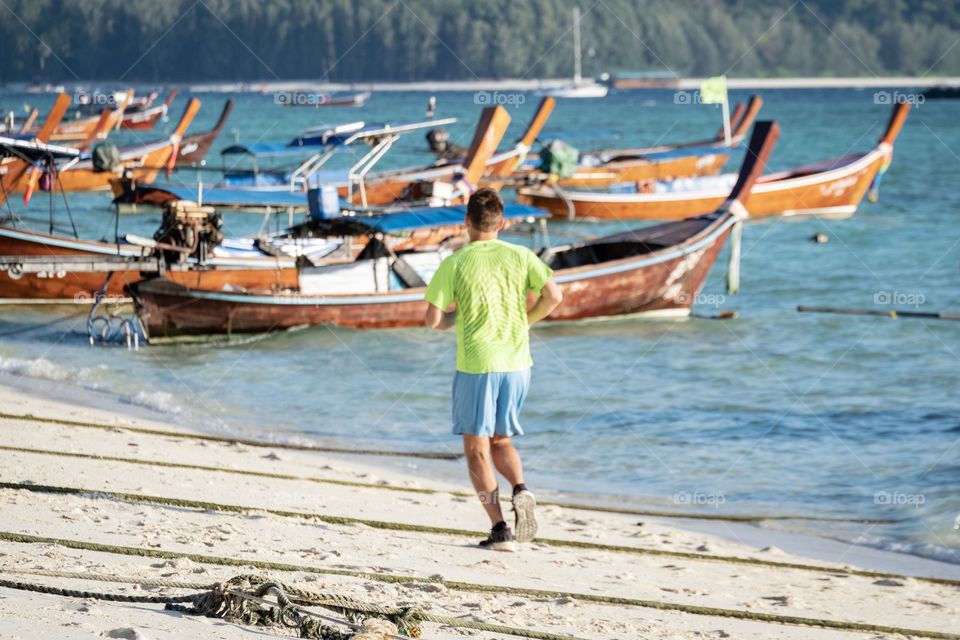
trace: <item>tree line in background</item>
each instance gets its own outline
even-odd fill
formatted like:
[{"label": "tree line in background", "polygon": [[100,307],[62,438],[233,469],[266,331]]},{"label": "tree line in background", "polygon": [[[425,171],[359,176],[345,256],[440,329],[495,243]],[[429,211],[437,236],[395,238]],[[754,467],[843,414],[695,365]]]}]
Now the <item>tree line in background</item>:
[{"label": "tree line in background", "polygon": [[783,76],[960,75],[960,0],[579,0],[243,0],[4,0],[0,17],[0,83],[88,80],[168,81],[300,79],[339,82],[569,77],[573,68],[572,8],[578,3],[583,13],[584,75],[625,70],[670,70],[681,76]]}]

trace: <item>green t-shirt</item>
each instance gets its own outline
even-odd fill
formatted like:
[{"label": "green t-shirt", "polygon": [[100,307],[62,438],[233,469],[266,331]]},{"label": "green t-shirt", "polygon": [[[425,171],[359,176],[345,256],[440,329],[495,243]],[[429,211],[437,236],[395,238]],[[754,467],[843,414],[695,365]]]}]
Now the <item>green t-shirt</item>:
[{"label": "green t-shirt", "polygon": [[526,369],[532,365],[529,346],[527,311],[527,292],[531,291],[538,295],[552,274],[552,270],[527,248],[495,239],[472,242],[443,261],[428,285],[425,300],[444,311],[452,303],[456,302],[457,370],[467,373],[506,372]]}]

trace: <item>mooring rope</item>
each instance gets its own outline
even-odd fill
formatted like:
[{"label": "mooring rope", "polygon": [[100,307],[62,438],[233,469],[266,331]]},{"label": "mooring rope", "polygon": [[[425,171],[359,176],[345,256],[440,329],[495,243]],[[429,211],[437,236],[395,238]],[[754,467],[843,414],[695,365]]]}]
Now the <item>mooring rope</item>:
[{"label": "mooring rope", "polygon": [[0,332],[0,337],[6,337],[28,333],[37,330],[52,326],[87,315],[87,312],[82,312],[62,317],[56,318],[52,320],[44,322],[29,325],[15,329]]},{"label": "mooring rope", "polygon": [[[27,492],[83,496],[102,497],[130,502],[226,513],[240,513],[261,512],[281,517],[314,520],[335,525],[362,525],[381,530],[402,531],[461,537],[484,537],[488,533],[478,531],[332,515],[276,509],[265,507],[244,506],[178,498],[102,490],[24,483],[0,482],[0,489],[22,490]],[[874,578],[908,579],[956,586],[960,586],[960,580],[905,575],[844,567],[785,562],[743,557],[605,544],[577,540],[546,538],[537,538],[536,542],[547,546],[665,557],[699,561],[768,567],[822,573],[839,573]]]},{"label": "mooring rope", "polygon": [[128,603],[142,603],[165,604],[192,602],[202,594],[194,594],[183,596],[138,596],[119,594],[108,594],[79,590],[75,590],[0,579],[0,587],[34,592],[60,596]]},{"label": "mooring rope", "polygon": [[[0,450],[22,453],[67,457],[142,465],[225,473],[273,479],[301,481],[341,486],[431,495],[446,494],[458,497],[473,497],[475,493],[415,487],[409,487],[270,472],[249,470],[155,460],[138,459],[87,453],[69,452],[0,445]],[[554,506],[569,509],[636,516],[751,523],[766,521],[797,520],[876,525],[899,524],[903,519],[881,519],[849,518],[795,514],[712,514],[643,509],[635,509],[544,500],[537,500],[540,506]],[[510,498],[502,497],[501,502],[510,503]]]},{"label": "mooring rope", "polygon": [[[294,565],[289,563],[231,558],[144,548],[102,544],[85,541],[46,537],[0,531],[0,540],[17,543],[61,545],[66,548],[122,555],[171,560],[183,558],[202,564],[241,567],[252,567],[264,570],[345,576],[395,584],[422,582],[438,584],[452,590],[546,599],[568,598],[588,603],[647,608],[708,616],[722,617],[785,625],[817,627],[839,630],[894,634],[946,640],[960,640],[960,635],[944,632],[912,629],[837,620],[803,617],[648,600],[600,595],[453,581],[437,578],[367,572]],[[453,618],[459,625],[471,622]]]},{"label": "mooring rope", "polygon": [[355,455],[406,457],[445,460],[457,460],[463,456],[458,453],[411,451],[394,451],[367,449],[353,449],[304,444],[267,442],[251,439],[155,429],[131,426],[126,424],[111,424],[33,416],[29,414],[12,414],[0,411],[0,419],[25,421],[73,427],[107,430],[122,429],[133,433],[213,442],[254,447]]},{"label": "mooring rope", "polygon": [[143,587],[200,590],[207,590],[211,588],[213,583],[173,580],[161,578],[133,578],[121,576],[83,572],[21,568],[0,566],[0,573],[31,576],[64,578],[88,581],[92,581],[139,585]]},{"label": "mooring rope", "polygon": [[[467,620],[451,616],[441,616],[410,607],[385,607],[330,593],[320,593],[275,581],[265,576],[241,575],[226,581],[207,585],[163,580],[143,579],[78,572],[28,570],[24,571],[0,569],[0,572],[95,581],[179,588],[198,588],[204,592],[183,596],[134,596],[68,589],[0,579],[0,587],[15,589],[60,596],[119,602],[167,604],[169,608],[188,613],[228,618],[249,624],[277,623],[282,621],[292,608],[305,615],[317,615],[312,612],[295,607],[294,603],[300,605],[319,606],[335,610],[345,616],[349,613],[382,618],[395,624],[402,634],[412,637],[421,637],[420,623],[425,622],[542,640],[580,640],[573,636],[517,627]],[[279,614],[267,619],[247,612],[236,612],[225,599],[228,594],[279,608]],[[262,598],[269,591],[279,600],[273,603]],[[329,637],[320,635],[304,635],[302,621],[296,620],[301,627],[301,637]],[[348,620],[336,622],[355,628],[361,626]],[[194,607],[169,606],[190,602]],[[307,632],[311,632],[316,625],[306,625]],[[253,596],[246,595],[248,591],[253,591]],[[223,615],[225,611],[232,615]]]}]

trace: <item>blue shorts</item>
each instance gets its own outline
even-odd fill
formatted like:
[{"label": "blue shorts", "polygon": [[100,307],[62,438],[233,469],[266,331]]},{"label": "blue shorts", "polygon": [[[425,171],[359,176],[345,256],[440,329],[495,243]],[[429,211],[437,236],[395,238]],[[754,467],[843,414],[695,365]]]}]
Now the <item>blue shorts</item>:
[{"label": "blue shorts", "polygon": [[453,434],[458,435],[467,435],[493,437],[495,433],[502,436],[524,435],[519,422],[519,414],[528,391],[531,372],[529,368],[520,371],[474,374],[457,371],[453,383]]}]

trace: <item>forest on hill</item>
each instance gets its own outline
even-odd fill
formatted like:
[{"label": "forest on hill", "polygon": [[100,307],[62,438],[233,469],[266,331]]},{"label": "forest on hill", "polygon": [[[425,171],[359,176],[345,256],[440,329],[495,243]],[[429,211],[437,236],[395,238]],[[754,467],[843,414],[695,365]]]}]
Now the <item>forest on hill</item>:
[{"label": "forest on hill", "polygon": [[960,0],[424,0],[4,0],[0,9],[0,83],[87,80],[167,81],[299,79],[340,82],[569,77],[573,69],[572,7],[579,5],[583,14],[584,75],[626,70],[671,71],[681,76],[729,75],[733,77],[789,76],[960,75]]}]

